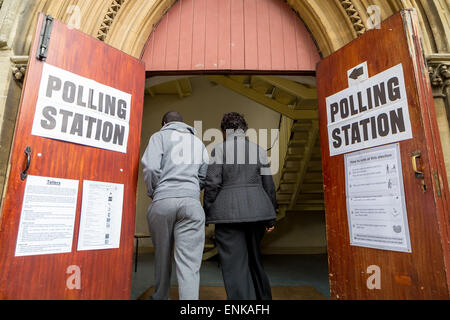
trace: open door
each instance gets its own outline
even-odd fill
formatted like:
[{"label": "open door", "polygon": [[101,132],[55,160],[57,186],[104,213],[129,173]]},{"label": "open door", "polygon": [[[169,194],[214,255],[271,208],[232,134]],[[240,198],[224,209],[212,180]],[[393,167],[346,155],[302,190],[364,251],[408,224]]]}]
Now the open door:
[{"label": "open door", "polygon": [[336,299],[449,299],[450,271],[448,194],[448,186],[428,73],[423,57],[417,14],[414,10],[405,10],[384,21],[379,29],[373,29],[326,58],[319,63],[317,72],[321,143],[322,151],[331,298]]},{"label": "open door", "polygon": [[132,258],[141,125],[145,78],[145,69],[142,62],[104,43],[47,16],[40,14],[28,66],[9,164],[10,170],[5,199],[2,205],[0,228],[0,299],[129,299],[131,284]]}]

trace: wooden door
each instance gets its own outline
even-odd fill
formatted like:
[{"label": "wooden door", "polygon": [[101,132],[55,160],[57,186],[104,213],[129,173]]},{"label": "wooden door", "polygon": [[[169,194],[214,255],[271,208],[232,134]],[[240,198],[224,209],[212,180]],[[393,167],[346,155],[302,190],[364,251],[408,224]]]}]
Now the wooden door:
[{"label": "wooden door", "polygon": [[[10,172],[5,199],[3,203],[0,230],[0,299],[129,299],[131,284],[132,258],[141,125],[145,77],[144,63],[56,20],[48,20],[46,15],[40,14],[27,70],[9,164]],[[116,151],[96,145],[86,145],[83,141],[86,137],[87,115],[82,129],[80,123],[71,129],[74,136],[83,136],[78,140],[70,141],[34,135],[32,131],[40,88],[47,79],[41,76],[46,67],[69,72],[95,88],[107,88],[131,98],[129,106],[109,95],[109,115],[100,115],[110,117],[119,115],[119,104],[123,103],[121,113],[128,112],[128,131],[114,138],[122,143],[122,151]],[[74,180],[78,186],[73,232],[72,247],[66,252],[54,254],[15,255],[25,187],[31,176]],[[82,201],[89,201],[83,197],[83,184],[87,181],[119,184],[123,187],[123,191],[122,214],[118,247],[113,249],[79,250],[78,235],[79,235]],[[73,84],[54,81],[53,93],[64,86],[64,99],[75,101],[75,90],[81,90]],[[40,37],[49,35],[47,56],[45,62],[37,58],[38,49],[45,53],[45,46],[40,48]],[[87,100],[80,95],[80,112],[94,105],[91,100],[95,91],[89,92]],[[112,124],[108,128],[103,122],[103,133],[97,135],[103,142],[111,140]],[[21,176],[28,158],[24,152],[27,146],[31,149],[28,177],[22,180]],[[56,112],[47,110],[46,124],[51,125],[56,120]],[[102,96],[98,94],[96,107],[98,112],[107,110],[98,106]],[[91,123],[90,137],[93,143],[95,133]],[[74,117],[70,117],[67,132]]]},{"label": "wooden door", "polygon": [[[384,21],[379,29],[373,29],[326,58],[319,63],[317,73],[321,140],[326,208],[326,220],[331,298],[336,299],[449,299],[450,272],[449,239],[448,186],[430,84],[421,44],[417,14],[414,10],[405,10]],[[410,248],[402,251],[368,246],[351,245],[350,227],[349,206],[347,202],[346,179],[350,179],[346,172],[345,158],[363,150],[367,154],[373,151],[378,139],[378,145],[399,146],[406,214]],[[410,123],[411,137],[403,135],[409,128],[391,122],[387,115],[372,123],[381,127],[373,127],[369,119],[365,130],[360,121],[355,128],[363,128],[361,132],[344,127],[349,137],[342,135],[343,131],[335,131],[341,140],[329,133],[330,117],[342,117],[367,111],[368,104],[361,106],[359,94],[377,95],[376,100],[372,100],[374,111],[377,105],[384,109],[383,100],[394,98],[401,93],[397,90],[404,90],[407,101],[403,114],[391,114],[398,117],[402,115],[406,124]],[[400,89],[399,78],[385,78],[389,81],[362,92],[367,82],[391,68],[400,68],[404,78],[404,89]],[[359,79],[360,94],[355,88],[353,100],[332,105],[332,97],[353,85],[351,81]],[[336,152],[333,147],[348,144],[356,143],[348,147],[347,152]],[[369,127],[378,133],[376,138],[364,131]],[[372,142],[368,148],[358,142],[367,140]],[[392,129],[388,136],[384,131],[388,123]],[[387,98],[380,93],[382,88],[386,90]],[[387,205],[383,210],[391,209]]]}]

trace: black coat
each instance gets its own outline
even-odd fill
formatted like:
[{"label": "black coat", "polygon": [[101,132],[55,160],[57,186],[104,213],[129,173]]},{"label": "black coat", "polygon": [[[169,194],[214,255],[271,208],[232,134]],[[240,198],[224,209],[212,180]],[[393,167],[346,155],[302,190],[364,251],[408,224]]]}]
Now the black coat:
[{"label": "black coat", "polygon": [[273,179],[271,174],[266,151],[246,138],[243,131],[238,131],[232,135],[228,136],[227,140],[215,147],[211,155],[211,163],[208,168],[205,185],[204,206],[206,217],[206,224],[231,223],[244,222],[267,221],[268,226],[275,224],[276,214],[276,194]]}]

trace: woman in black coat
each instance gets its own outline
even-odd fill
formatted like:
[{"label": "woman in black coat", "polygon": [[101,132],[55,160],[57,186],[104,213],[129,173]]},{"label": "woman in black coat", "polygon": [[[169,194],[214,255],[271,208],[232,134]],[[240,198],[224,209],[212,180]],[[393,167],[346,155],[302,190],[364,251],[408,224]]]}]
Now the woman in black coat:
[{"label": "woman in black coat", "polygon": [[220,126],[226,140],[212,151],[211,163],[208,168],[205,187],[204,204],[207,224],[215,224],[215,237],[220,259],[225,287],[228,299],[233,300],[243,299],[248,300],[268,300],[272,298],[269,280],[262,265],[261,242],[265,233],[273,230],[276,219],[276,196],[274,184],[266,151],[246,138],[247,124],[242,115],[233,112],[224,115]]}]

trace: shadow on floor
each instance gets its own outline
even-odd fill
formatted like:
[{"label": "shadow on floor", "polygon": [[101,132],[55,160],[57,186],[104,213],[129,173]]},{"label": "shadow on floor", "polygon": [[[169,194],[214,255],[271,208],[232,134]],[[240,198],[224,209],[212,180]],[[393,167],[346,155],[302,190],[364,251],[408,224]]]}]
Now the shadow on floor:
[{"label": "shadow on floor", "polygon": [[[330,298],[329,287],[327,254],[320,255],[268,255],[263,257],[264,266],[270,280],[273,291],[274,299],[317,299]],[[137,272],[133,271],[132,278],[131,299],[135,300],[142,296],[144,297],[150,297],[154,283],[154,257],[153,253],[141,253],[139,256]],[[225,298],[221,269],[216,255],[216,257],[202,263],[200,285],[202,288],[200,294],[200,300],[208,300],[212,297]],[[172,266],[172,273],[171,282],[173,294],[173,298],[176,299],[177,291],[175,287],[177,284],[175,272],[175,266]]]}]

